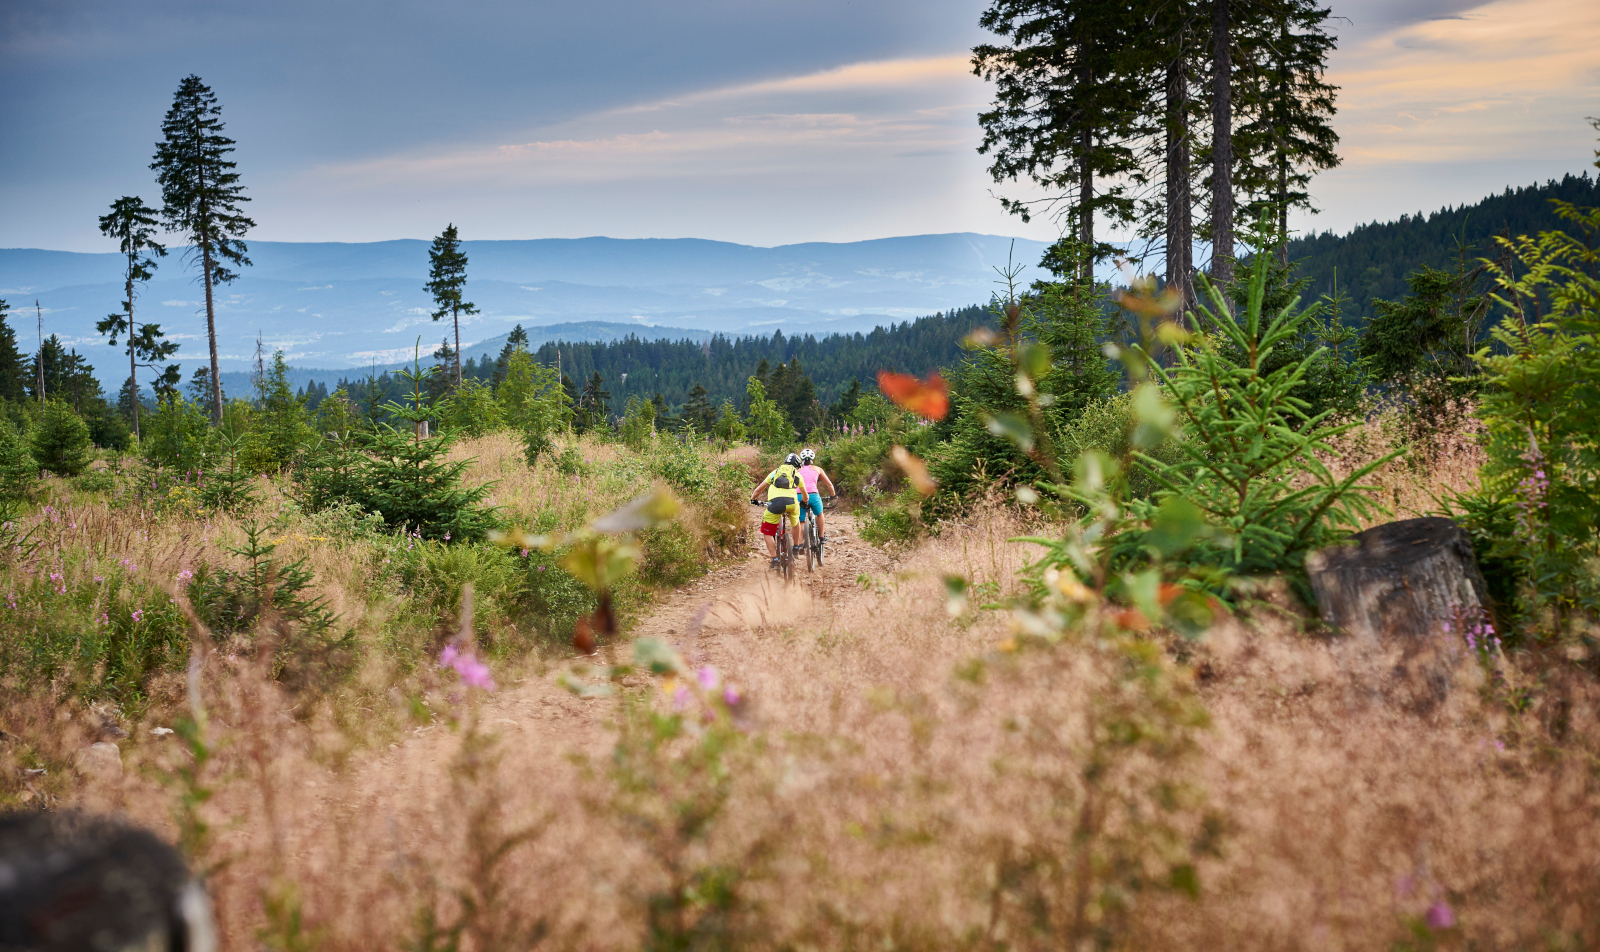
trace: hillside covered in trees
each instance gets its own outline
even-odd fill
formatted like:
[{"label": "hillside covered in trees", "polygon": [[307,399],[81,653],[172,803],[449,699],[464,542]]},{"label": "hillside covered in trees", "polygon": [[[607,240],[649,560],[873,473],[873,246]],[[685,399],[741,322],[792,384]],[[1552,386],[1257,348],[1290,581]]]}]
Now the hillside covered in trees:
[{"label": "hillside covered in trees", "polygon": [[1600,181],[1586,173],[1523,188],[1510,188],[1475,203],[1443,208],[1428,214],[1404,215],[1392,221],[1362,225],[1341,236],[1328,232],[1291,239],[1287,247],[1287,259],[1296,264],[1298,275],[1311,279],[1308,295],[1332,294],[1335,275],[1340,289],[1350,296],[1351,306],[1345,317],[1372,318],[1376,312],[1372,300],[1398,301],[1408,293],[1408,278],[1423,267],[1456,272],[1463,247],[1469,271],[1480,257],[1494,257],[1496,235],[1530,235],[1563,228],[1551,200],[1558,199],[1581,206],[1600,205]]}]

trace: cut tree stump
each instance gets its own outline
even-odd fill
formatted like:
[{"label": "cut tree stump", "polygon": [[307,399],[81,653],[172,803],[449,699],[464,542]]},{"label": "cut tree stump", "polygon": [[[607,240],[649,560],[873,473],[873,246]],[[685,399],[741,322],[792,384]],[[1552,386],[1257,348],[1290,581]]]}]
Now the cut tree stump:
[{"label": "cut tree stump", "polygon": [[1485,619],[1485,585],[1467,533],[1449,518],[1427,517],[1386,523],[1356,534],[1349,542],[1312,553],[1305,564],[1322,619],[1352,638],[1364,641],[1371,647],[1400,648],[1402,660],[1398,674],[1419,677],[1424,682],[1421,701],[1438,703],[1450,688],[1450,670],[1461,653],[1460,637],[1465,627]]}]

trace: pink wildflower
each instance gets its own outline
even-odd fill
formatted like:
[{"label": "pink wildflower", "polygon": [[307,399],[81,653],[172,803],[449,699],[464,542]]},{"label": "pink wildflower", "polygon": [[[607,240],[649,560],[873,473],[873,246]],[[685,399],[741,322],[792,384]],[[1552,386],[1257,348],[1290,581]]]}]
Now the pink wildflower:
[{"label": "pink wildflower", "polygon": [[714,667],[707,665],[699,668],[696,675],[698,683],[703,690],[709,691],[715,688],[718,684],[720,680],[718,673]]},{"label": "pink wildflower", "polygon": [[1436,930],[1452,928],[1456,923],[1456,919],[1452,909],[1442,898],[1434,902],[1428,909],[1425,915],[1425,921],[1429,928]]},{"label": "pink wildflower", "polygon": [[725,703],[731,707],[736,707],[740,704],[742,699],[737,689],[733,685],[729,685],[724,688],[723,697]]},{"label": "pink wildflower", "polygon": [[442,650],[439,663],[441,667],[450,667],[456,671],[463,684],[492,692],[497,689],[489,668],[469,651],[462,651],[453,644],[449,644]]},{"label": "pink wildflower", "polygon": [[141,621],[143,613],[142,609],[135,609],[132,613],[132,622],[137,623]]}]

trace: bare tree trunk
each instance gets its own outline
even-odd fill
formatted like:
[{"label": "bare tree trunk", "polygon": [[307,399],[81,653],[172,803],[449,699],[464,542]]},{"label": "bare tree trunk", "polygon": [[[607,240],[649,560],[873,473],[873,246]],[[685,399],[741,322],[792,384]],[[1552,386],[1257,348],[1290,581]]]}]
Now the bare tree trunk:
[{"label": "bare tree trunk", "polygon": [[455,336],[455,356],[456,386],[458,390],[462,387],[462,367],[460,359],[459,311],[453,307],[452,311]]},{"label": "bare tree trunk", "polygon": [[126,287],[127,301],[126,311],[127,317],[128,346],[130,362],[130,400],[133,417],[133,429],[136,440],[140,438],[138,388],[136,374],[136,358],[134,346],[133,289],[133,256],[130,254],[129,269]]},{"label": "bare tree trunk", "polygon": [[1167,66],[1166,97],[1166,284],[1180,295],[1180,314],[1193,304],[1192,225],[1192,201],[1190,173],[1190,144],[1187,120],[1187,79],[1182,36],[1180,32],[1177,51]]},{"label": "bare tree trunk", "polygon": [[215,326],[213,283],[212,273],[213,265],[209,247],[202,246],[203,270],[209,346],[212,397],[213,403],[212,414],[214,423],[220,427],[222,421],[222,399],[217,341]]},{"label": "bare tree trunk", "polygon": [[1231,33],[1228,0],[1213,0],[1213,165],[1212,188],[1212,240],[1213,250],[1212,277],[1219,290],[1232,282],[1234,237],[1233,214],[1231,119]]}]

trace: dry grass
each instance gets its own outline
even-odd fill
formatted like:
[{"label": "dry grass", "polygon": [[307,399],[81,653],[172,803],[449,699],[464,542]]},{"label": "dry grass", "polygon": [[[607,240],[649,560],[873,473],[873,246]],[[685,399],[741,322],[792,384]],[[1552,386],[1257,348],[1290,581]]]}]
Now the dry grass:
[{"label": "dry grass", "polygon": [[[1600,793],[1592,765],[1600,746],[1600,691],[1577,674],[1534,682],[1511,660],[1495,681],[1467,662],[1446,705],[1414,714],[1389,659],[1302,634],[1298,618],[1270,615],[1222,625],[1201,648],[1182,648],[1194,667],[1161,662],[1176,691],[1195,694],[1211,715],[1193,754],[1130,755],[1108,774],[1085,774],[1086,759],[1102,748],[1095,713],[1119,684],[1083,645],[1014,654],[994,650],[1010,633],[1004,611],[950,617],[941,576],[957,572],[1001,595],[1015,586],[1030,549],[1010,540],[1027,528],[1005,509],[985,508],[885,565],[866,558],[817,598],[755,580],[725,591],[701,628],[671,634],[694,659],[715,664],[751,699],[752,732],[726,753],[727,800],[710,813],[703,836],[661,839],[620,810],[611,754],[621,725],[641,729],[616,699],[578,700],[533,674],[493,696],[451,700],[452,685],[425,671],[419,687],[460,720],[415,724],[395,744],[348,753],[350,738],[321,721],[297,722],[253,670],[212,658],[207,679],[217,757],[205,781],[219,791],[205,810],[218,833],[205,859],[230,861],[211,878],[230,948],[252,947],[289,920],[270,911],[297,897],[309,946],[332,950],[419,946],[426,911],[475,949],[649,947],[649,909],[685,871],[730,870],[726,909],[702,893],[688,920],[721,930],[703,948],[1060,948],[1083,876],[1061,857],[1076,856],[1085,797],[1104,805],[1096,849],[1139,868],[1095,873],[1104,881],[1145,883],[1125,912],[1095,905],[1090,927],[1115,948],[1375,949],[1415,940],[1410,924],[1443,902],[1459,924],[1426,939],[1461,948],[1581,948],[1600,944]],[[181,761],[180,751],[144,728],[127,745],[123,780],[87,784],[76,794],[170,831],[175,791],[151,779]],[[1138,830],[1156,782],[1170,783],[1171,829],[1191,838],[1218,817],[1219,847],[1199,860],[1199,898],[1155,887],[1171,847]],[[496,499],[523,512],[587,501],[588,485],[515,468],[515,446],[479,442],[478,470],[503,477]],[[1418,470],[1391,463],[1377,482],[1418,512],[1429,489],[1461,484],[1471,456],[1464,441]],[[645,795],[704,805],[704,780],[679,771],[699,749],[691,736],[656,747]],[[1381,426],[1350,437],[1351,455],[1384,453]],[[145,551],[180,553],[186,537],[165,526]],[[1503,702],[1509,689],[1526,689],[1532,707],[1519,713]],[[407,699],[378,695],[373,702],[401,720]],[[633,696],[656,695],[635,675]]]}]

